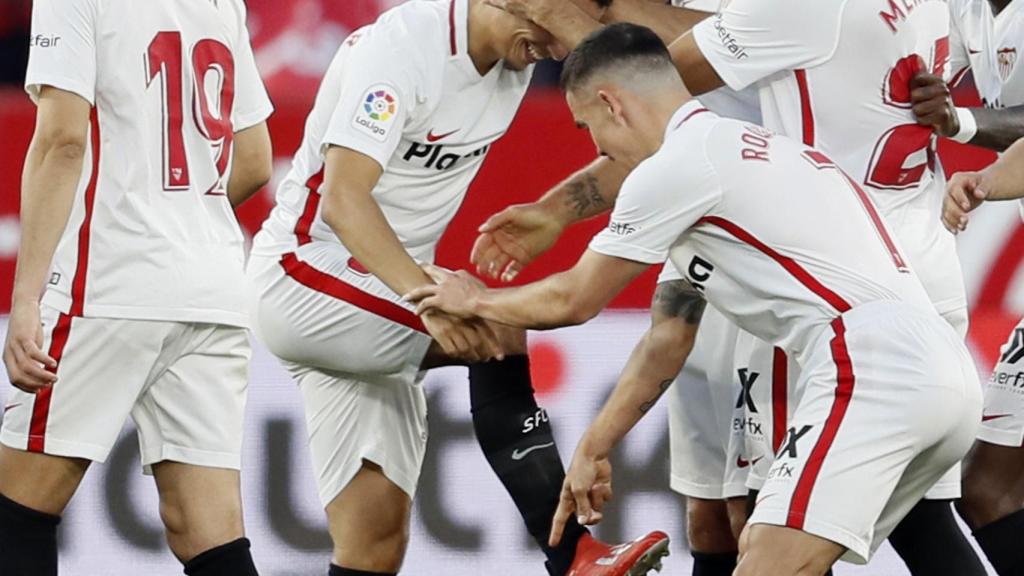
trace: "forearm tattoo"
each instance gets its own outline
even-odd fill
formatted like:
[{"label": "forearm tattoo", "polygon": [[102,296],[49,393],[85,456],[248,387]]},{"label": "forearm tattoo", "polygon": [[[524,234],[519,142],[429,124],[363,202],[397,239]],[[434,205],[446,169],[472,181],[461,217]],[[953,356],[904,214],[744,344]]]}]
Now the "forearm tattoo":
[{"label": "forearm tattoo", "polygon": [[688,324],[696,324],[700,322],[707,303],[702,295],[685,280],[677,280],[659,284],[656,289],[652,306],[660,313],[666,316],[683,318]]},{"label": "forearm tattoo", "polygon": [[583,174],[579,177],[574,179],[567,184],[568,190],[568,195],[566,202],[572,209],[574,214],[579,218],[599,213],[607,206],[607,202],[600,192],[597,178],[591,174]]},{"label": "forearm tattoo", "polygon": [[649,400],[642,403],[639,407],[640,412],[645,414],[648,412],[654,407],[661,397],[668,389],[674,381],[674,379],[668,379],[663,381],[659,385],[659,390],[655,396]]}]

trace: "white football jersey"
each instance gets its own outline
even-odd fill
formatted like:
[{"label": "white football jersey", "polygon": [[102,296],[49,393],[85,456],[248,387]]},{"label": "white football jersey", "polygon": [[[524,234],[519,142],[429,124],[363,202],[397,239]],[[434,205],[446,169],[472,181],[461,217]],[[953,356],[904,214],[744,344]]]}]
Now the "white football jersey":
[{"label": "white football jersey", "polygon": [[950,18],[950,42],[951,46],[950,69],[954,79],[971,69],[980,96],[987,107],[999,108],[1024,104],[1024,66],[1018,66],[1018,59],[1024,47],[1024,5],[1018,1],[1012,1],[996,16],[988,0],[949,0]]},{"label": "white football jersey", "polygon": [[104,317],[245,325],[243,237],[225,192],[231,168],[233,133],[262,122],[273,111],[253,59],[242,0],[163,0],[156,2],[129,0],[49,0],[34,3],[26,89],[35,100],[44,84],[75,93],[93,104],[91,142],[69,221],[57,249],[43,302],[73,316]]},{"label": "white football jersey", "polygon": [[[755,87],[750,87],[738,91],[723,87],[699,96],[701,101],[711,110],[722,116],[742,120],[759,124],[762,123],[758,93]],[[703,12],[718,13],[728,4],[729,0],[671,0],[671,5]]]},{"label": "white football jersey", "polygon": [[740,328],[801,357],[820,330],[841,313],[862,304],[880,300],[899,300],[924,310],[935,311],[919,281],[904,261],[898,243],[887,231],[869,196],[821,152],[755,125],[719,117],[692,100],[678,110],[667,126],[665,141],[657,153],[640,164],[625,180],[607,228],[594,238],[589,247],[598,253],[650,264],[662,263],[667,256],[705,298]]},{"label": "white football jersey", "polygon": [[468,54],[468,0],[438,2],[414,0],[386,12],[377,22],[354,33],[342,46],[329,68],[306,123],[304,137],[288,175],[277,191],[277,204],[254,242],[254,253],[266,255],[286,254],[311,241],[341,243],[332,230],[320,217],[318,188],[322,180],[324,150],[331,145],[349,148],[375,159],[385,171],[371,194],[410,256],[419,262],[433,262],[438,240],[459,208],[492,143],[503,135],[515,116],[531,80],[532,68],[515,72],[499,63],[481,77]]},{"label": "white football jersey", "polygon": [[694,28],[694,35],[702,52],[728,86],[738,89],[759,83],[764,125],[824,151],[869,191],[899,238],[937,308],[944,312],[967,305],[953,236],[941,226],[940,213],[944,184],[934,151],[935,139],[930,128],[918,126],[910,108],[909,80],[919,69],[944,74],[949,58],[949,21],[947,5],[940,0],[902,2],[887,0],[774,0],[733,0],[725,10]]}]

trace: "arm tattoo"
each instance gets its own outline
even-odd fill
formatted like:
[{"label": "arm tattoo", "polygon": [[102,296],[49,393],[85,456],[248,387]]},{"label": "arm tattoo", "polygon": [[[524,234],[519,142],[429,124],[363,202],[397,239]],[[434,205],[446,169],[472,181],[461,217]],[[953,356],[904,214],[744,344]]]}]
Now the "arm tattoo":
[{"label": "arm tattoo", "polygon": [[651,410],[661,397],[673,383],[675,379],[669,379],[662,381],[659,385],[659,391],[653,398],[641,404],[639,407],[640,412],[645,414]]},{"label": "arm tattoo", "polygon": [[572,209],[575,215],[579,218],[598,213],[603,210],[607,202],[600,192],[598,185],[598,180],[593,174],[583,174],[578,178],[574,179],[567,184],[568,189],[566,202]]},{"label": "arm tattoo", "polygon": [[663,315],[682,318],[689,324],[697,324],[701,320],[706,304],[702,295],[685,280],[676,280],[659,284],[656,289],[652,307]]}]

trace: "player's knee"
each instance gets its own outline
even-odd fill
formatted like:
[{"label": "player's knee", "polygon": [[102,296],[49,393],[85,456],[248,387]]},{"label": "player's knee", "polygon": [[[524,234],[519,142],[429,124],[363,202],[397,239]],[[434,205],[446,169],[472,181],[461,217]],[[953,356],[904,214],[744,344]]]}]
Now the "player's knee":
[{"label": "player's knee", "polygon": [[687,498],[687,526],[689,543],[692,550],[707,553],[713,553],[733,551],[737,550],[737,543],[733,533],[731,522],[725,502],[720,500],[709,500],[694,498]]},{"label": "player's knee", "polygon": [[329,529],[334,548],[334,564],[348,568],[372,572],[396,572],[402,562],[407,547],[411,506],[411,499],[386,477],[378,466],[366,461],[359,473],[327,507]]}]

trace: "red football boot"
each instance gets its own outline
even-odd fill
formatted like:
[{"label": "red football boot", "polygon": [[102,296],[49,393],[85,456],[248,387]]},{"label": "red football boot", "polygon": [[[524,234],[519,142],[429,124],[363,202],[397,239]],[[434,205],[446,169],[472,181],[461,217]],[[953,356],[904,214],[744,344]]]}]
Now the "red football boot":
[{"label": "red football boot", "polygon": [[582,536],[577,545],[575,557],[566,576],[645,576],[652,570],[660,571],[662,567],[661,559],[669,554],[669,537],[661,531],[654,531],[631,542],[613,546],[597,540],[587,533]]}]

